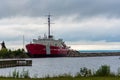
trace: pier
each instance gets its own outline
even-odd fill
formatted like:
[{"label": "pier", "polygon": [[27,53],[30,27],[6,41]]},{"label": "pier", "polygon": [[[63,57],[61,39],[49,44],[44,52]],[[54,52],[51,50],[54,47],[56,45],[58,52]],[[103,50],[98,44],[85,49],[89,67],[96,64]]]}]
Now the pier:
[{"label": "pier", "polygon": [[6,68],[11,67],[24,66],[32,66],[32,60],[19,59],[9,60],[5,59],[1,59],[0,62],[0,68]]}]

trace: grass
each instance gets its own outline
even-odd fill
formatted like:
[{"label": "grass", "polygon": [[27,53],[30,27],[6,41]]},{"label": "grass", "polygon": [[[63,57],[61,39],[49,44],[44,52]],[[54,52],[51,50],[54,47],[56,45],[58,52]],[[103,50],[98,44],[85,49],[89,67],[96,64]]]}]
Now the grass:
[{"label": "grass", "polygon": [[82,68],[80,68],[80,72],[75,75],[74,77],[70,74],[64,74],[52,77],[51,78],[48,74],[45,78],[36,78],[38,77],[31,78],[28,69],[27,71],[23,69],[23,70],[24,71],[20,72],[16,70],[13,71],[12,75],[7,76],[7,77],[2,76],[1,75],[0,80],[120,80],[120,74],[119,76],[120,72],[118,69],[118,74],[116,75],[112,73],[111,74],[110,67],[106,65],[102,65],[97,71],[93,73],[92,71],[91,73],[91,70],[84,67]]},{"label": "grass", "polygon": [[74,77],[54,77],[50,78],[35,78],[37,79],[33,78],[28,79],[30,78],[0,78],[0,80],[120,80],[120,77],[76,77],[78,78]]}]

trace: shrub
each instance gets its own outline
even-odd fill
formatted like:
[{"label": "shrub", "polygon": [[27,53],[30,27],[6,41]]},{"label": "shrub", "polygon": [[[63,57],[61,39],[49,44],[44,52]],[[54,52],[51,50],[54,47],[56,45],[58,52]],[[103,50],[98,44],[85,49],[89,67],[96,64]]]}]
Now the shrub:
[{"label": "shrub", "polygon": [[90,76],[92,75],[91,70],[85,67],[81,68],[80,69],[80,74],[77,75],[81,76],[80,75],[85,77]]},{"label": "shrub", "polygon": [[16,78],[30,78],[30,75],[28,69],[26,72],[23,68],[23,70],[21,73],[18,71],[16,71],[16,68],[13,72],[11,77]]},{"label": "shrub", "polygon": [[113,74],[110,72],[110,67],[106,65],[103,65],[96,71],[95,76],[109,76]]}]

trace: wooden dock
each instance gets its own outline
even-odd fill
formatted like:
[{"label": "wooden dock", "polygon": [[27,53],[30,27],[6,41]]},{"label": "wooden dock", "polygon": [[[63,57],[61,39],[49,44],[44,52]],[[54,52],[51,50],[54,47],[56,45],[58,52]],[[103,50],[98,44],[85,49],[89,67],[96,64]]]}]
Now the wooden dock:
[{"label": "wooden dock", "polygon": [[20,66],[32,66],[32,60],[19,59],[10,60],[2,59],[0,61],[0,68],[15,67]]}]

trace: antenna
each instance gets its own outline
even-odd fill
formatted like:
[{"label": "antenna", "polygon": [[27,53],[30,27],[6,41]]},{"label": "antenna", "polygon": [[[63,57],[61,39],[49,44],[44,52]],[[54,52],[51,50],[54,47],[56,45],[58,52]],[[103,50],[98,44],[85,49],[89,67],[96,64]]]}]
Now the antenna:
[{"label": "antenna", "polygon": [[23,34],[23,48],[24,50],[24,45],[25,41],[24,43],[25,39]]}]

